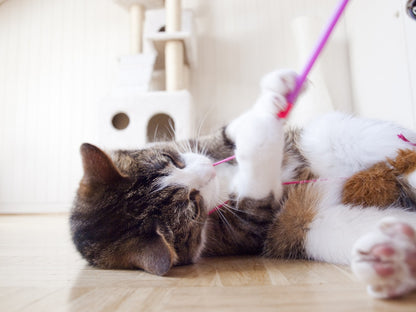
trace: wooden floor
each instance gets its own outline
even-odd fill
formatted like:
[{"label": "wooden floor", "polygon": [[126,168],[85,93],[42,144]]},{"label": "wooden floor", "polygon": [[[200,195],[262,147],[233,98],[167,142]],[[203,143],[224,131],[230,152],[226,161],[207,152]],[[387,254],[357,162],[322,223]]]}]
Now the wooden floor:
[{"label": "wooden floor", "polygon": [[239,257],[206,259],[195,265],[174,268],[167,277],[152,276],[141,271],[123,271],[101,270],[90,268],[78,255],[70,242],[67,215],[35,216],[0,216],[0,311],[202,311],[375,311],[416,311],[416,294],[399,300],[383,301],[371,299],[365,292],[365,287],[355,279],[347,267],[318,263],[299,261],[281,261],[269,260],[253,257]]}]

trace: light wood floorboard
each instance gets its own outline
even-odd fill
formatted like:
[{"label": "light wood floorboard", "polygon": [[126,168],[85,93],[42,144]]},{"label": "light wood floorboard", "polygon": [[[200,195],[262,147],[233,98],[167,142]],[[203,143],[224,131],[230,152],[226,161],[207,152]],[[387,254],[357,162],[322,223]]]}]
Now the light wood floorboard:
[{"label": "light wood floorboard", "polygon": [[12,216],[0,216],[0,311],[202,311],[412,311],[416,311],[416,294],[397,300],[384,301],[371,299],[365,292],[365,286],[358,282],[347,267],[321,263],[302,261],[281,261],[251,257],[232,257],[204,259],[198,264],[174,268],[167,276],[161,277],[150,275],[141,271],[101,270],[89,267],[76,252],[70,240],[67,215],[34,215]]}]

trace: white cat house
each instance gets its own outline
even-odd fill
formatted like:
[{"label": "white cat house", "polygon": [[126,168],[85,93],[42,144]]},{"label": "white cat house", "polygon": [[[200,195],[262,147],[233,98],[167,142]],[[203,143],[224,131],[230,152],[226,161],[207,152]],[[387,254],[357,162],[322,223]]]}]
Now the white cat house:
[{"label": "white cat house", "polygon": [[131,55],[123,56],[119,58],[119,71],[116,84],[107,97],[100,102],[100,145],[108,149],[132,149],[137,148],[148,142],[173,139],[184,139],[192,135],[192,99],[188,89],[189,66],[195,64],[195,46],[193,38],[192,15],[191,11],[181,11],[180,0],[165,0],[165,9],[160,9],[164,1],[128,0],[118,0],[117,2],[127,7],[131,18]]}]

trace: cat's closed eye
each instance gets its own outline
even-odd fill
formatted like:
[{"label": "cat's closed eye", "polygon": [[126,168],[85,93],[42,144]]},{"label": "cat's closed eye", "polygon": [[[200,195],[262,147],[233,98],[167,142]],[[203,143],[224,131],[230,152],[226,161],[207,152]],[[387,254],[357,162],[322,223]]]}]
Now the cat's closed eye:
[{"label": "cat's closed eye", "polygon": [[167,153],[163,153],[162,155],[168,159],[170,163],[171,163],[178,168],[181,169],[185,168],[185,163],[178,157],[180,156],[175,156],[171,154]]}]

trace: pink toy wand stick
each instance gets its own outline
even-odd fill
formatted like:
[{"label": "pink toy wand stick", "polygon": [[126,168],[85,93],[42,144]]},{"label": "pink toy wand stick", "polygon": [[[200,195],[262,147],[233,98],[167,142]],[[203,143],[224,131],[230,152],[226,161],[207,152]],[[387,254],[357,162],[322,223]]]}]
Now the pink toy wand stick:
[{"label": "pink toy wand stick", "polygon": [[236,158],[236,156],[234,155],[232,156],[231,156],[222,160],[219,161],[212,164],[214,167],[223,163],[226,162],[230,161]]},{"label": "pink toy wand stick", "polygon": [[324,47],[334,28],[342,14],[349,0],[341,0],[339,4],[321,35],[314,50],[300,75],[297,79],[295,88],[292,93],[287,96],[288,105],[286,110],[280,112],[276,115],[280,118],[286,118],[292,108],[309,73],[318,57],[322,51]]}]

